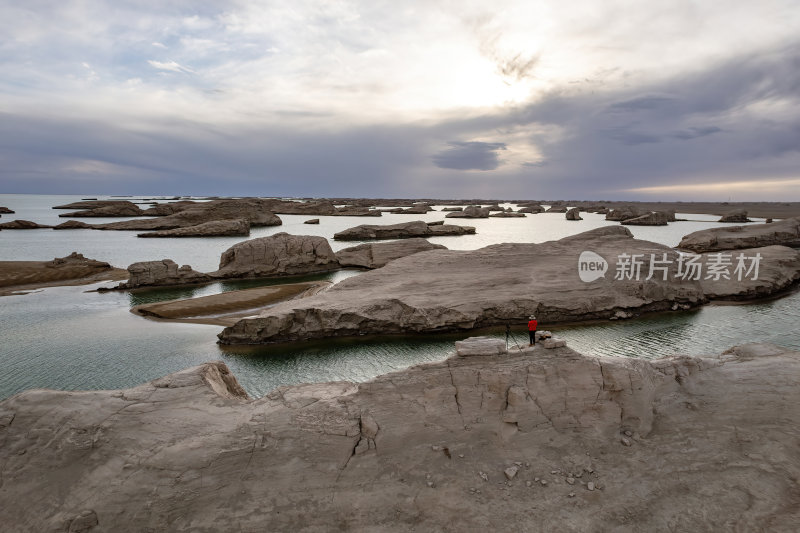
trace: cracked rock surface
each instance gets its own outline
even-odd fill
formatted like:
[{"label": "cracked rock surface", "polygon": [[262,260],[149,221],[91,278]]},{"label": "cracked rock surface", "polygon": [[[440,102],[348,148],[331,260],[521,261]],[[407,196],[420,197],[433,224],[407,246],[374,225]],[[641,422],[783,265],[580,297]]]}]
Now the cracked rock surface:
[{"label": "cracked rock surface", "polygon": [[799,389],[800,353],[772,345],[753,344],[708,357],[674,357],[655,360],[583,356],[567,348],[526,350],[508,355],[460,358],[414,367],[359,384],[340,382],[283,387],[260,399],[249,399],[222,362],[206,363],[127,390],[86,392],[26,391],[0,403],[0,521],[8,531],[326,531],[338,529],[368,531],[796,531],[800,522]]}]

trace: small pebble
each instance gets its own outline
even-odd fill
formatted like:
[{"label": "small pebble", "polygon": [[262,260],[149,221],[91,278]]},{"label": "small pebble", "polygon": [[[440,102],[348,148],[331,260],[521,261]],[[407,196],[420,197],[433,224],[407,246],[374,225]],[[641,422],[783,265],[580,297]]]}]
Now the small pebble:
[{"label": "small pebble", "polygon": [[429,480],[428,479],[427,483],[426,483],[428,487],[433,488],[435,487],[435,483],[433,481]]},{"label": "small pebble", "polygon": [[628,438],[624,437],[621,438],[621,443],[625,446],[631,446],[631,442]]},{"label": "small pebble", "polygon": [[481,471],[480,473],[479,471],[479,475],[484,481],[488,481],[488,475],[485,473]]},{"label": "small pebble", "polygon": [[593,482],[589,482],[587,485],[587,490],[592,491],[596,490],[595,489],[595,485]]},{"label": "small pebble", "polygon": [[464,454],[459,454],[458,457],[463,459],[465,457]]},{"label": "small pebble", "polygon": [[630,437],[632,436],[632,432],[629,430],[625,430],[624,433],[625,436]]},{"label": "small pebble", "polygon": [[571,498],[575,497],[576,493],[572,492],[570,492],[568,496]]},{"label": "small pebble", "polygon": [[436,445],[432,445],[432,447],[431,447],[433,451],[441,451],[441,446]]},{"label": "small pebble", "polygon": [[530,480],[526,481],[526,487],[531,487],[532,486],[532,482]]},{"label": "small pebble", "polygon": [[547,484],[548,484],[546,480],[541,480],[541,482],[540,482],[542,486],[547,486]]},{"label": "small pebble", "polygon": [[575,479],[571,477],[568,477],[566,480],[566,481],[568,484],[573,485],[575,483]]}]

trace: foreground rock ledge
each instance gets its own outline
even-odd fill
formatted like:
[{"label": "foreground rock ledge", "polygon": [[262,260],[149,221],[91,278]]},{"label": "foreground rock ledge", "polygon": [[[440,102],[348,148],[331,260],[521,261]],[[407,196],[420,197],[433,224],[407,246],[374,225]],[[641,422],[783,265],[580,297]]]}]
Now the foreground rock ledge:
[{"label": "foreground rock ledge", "polygon": [[8,531],[328,531],[334,529],[392,531],[796,531],[800,518],[798,438],[800,353],[774,346],[757,344],[735,348],[715,357],[677,357],[655,360],[583,356],[567,348],[530,350],[512,355],[457,358],[389,374],[361,384],[342,382],[284,387],[259,400],[249,400],[222,362],[206,363],[127,390],[86,392],[27,391],[0,403],[0,518]]}]

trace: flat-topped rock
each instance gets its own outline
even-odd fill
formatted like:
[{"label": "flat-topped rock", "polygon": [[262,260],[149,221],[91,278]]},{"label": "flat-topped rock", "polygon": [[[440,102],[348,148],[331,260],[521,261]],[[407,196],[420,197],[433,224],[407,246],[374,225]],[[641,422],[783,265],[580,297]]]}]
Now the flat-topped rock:
[{"label": "flat-topped rock", "polygon": [[44,229],[51,228],[53,226],[40,224],[32,221],[20,219],[4,223],[0,223],[0,228],[10,230]]},{"label": "flat-topped rock", "polygon": [[483,208],[479,206],[472,205],[464,208],[460,211],[456,211],[448,212],[445,216],[445,218],[488,218],[490,214],[489,208]]},{"label": "flat-topped rock", "polygon": [[142,233],[136,236],[143,238],[195,237],[224,236],[246,236],[250,234],[250,225],[248,221],[243,219],[232,219],[228,220],[216,220],[195,225],[172,229]]},{"label": "flat-topped rock", "polygon": [[[608,226],[547,243],[511,243],[488,246],[477,250],[434,250],[397,259],[378,269],[341,281],[326,292],[289,305],[279,304],[254,317],[244,319],[220,333],[220,342],[226,344],[252,344],[285,342],[326,337],[401,334],[467,330],[506,323],[533,314],[544,323],[554,323],[613,318],[669,309],[676,304],[685,308],[700,305],[711,297],[726,292],[717,286],[707,295],[700,280],[679,275],[679,253],[673,249],[660,244],[634,239],[626,227]],[[763,269],[753,291],[741,289],[746,286],[734,279],[728,280],[727,294],[737,294],[742,298],[777,293],[791,285],[793,258],[775,250],[788,264]],[[629,261],[625,267],[623,254],[637,257],[637,268]],[[599,253],[599,258],[582,259],[583,252]]]},{"label": "flat-topped rock", "polygon": [[383,267],[340,282],[323,294],[311,297],[290,307],[279,304],[257,317],[243,320],[219,334],[222,343],[265,343],[334,336],[464,330],[503,323],[533,314],[543,322],[552,322],[608,318],[621,309],[634,309],[638,312],[670,308],[674,301],[696,306],[705,300],[699,282],[670,277],[665,281],[655,278],[645,283],[634,280],[614,280],[613,265],[607,275],[587,284],[579,279],[578,260],[584,250],[594,251],[610,261],[622,252],[645,254],[665,254],[677,261],[677,251],[663,245],[634,239],[627,228],[615,226],[601,228],[553,242],[498,244],[475,250],[435,250],[398,259]]},{"label": "flat-topped rock", "polygon": [[366,243],[340,250],[334,254],[342,267],[355,267],[372,269],[381,267],[393,260],[420,252],[436,249],[446,249],[444,245],[433,244],[422,238],[412,238],[384,243]]},{"label": "flat-topped rock", "polygon": [[54,230],[83,229],[90,229],[94,226],[85,222],[73,220],[69,220],[53,227]]},{"label": "flat-topped rock", "polygon": [[[95,205],[85,210],[75,212],[60,214],[58,216],[64,218],[106,217],[121,217],[142,216],[144,213],[137,205],[129,201],[116,201],[110,202],[95,202]],[[57,207],[60,209],[64,207]]]},{"label": "flat-topped rock", "polygon": [[783,245],[793,247],[800,247],[800,217],[796,217],[765,224],[753,224],[745,226],[739,226],[712,228],[691,233],[683,237],[677,248],[698,253],[712,251],[731,250],[776,245]]},{"label": "flat-topped rock", "polygon": [[751,221],[747,216],[747,211],[742,209],[734,210],[724,215],[720,218],[719,222],[728,223],[746,223]]},{"label": "flat-topped rock", "polygon": [[7,207],[1,206],[0,207],[0,214],[14,214],[15,212]]},{"label": "flat-topped rock", "polygon": [[608,220],[621,222],[626,220],[648,215],[651,211],[638,206],[629,205],[627,206],[623,206],[610,210],[606,215],[605,219]]},{"label": "flat-topped rock", "polygon": [[796,456],[797,428],[800,423],[799,353],[771,345],[745,345],[716,356],[645,359],[583,356],[567,348],[448,359],[381,376],[364,383],[333,382],[283,387],[259,399],[250,399],[222,361],[204,364],[125,390],[78,392],[31,390],[0,402],[0,506],[7,531],[221,531],[289,531],[368,530],[465,531],[542,531],[663,531],[668,523],[683,531],[723,530],[794,532],[800,519],[800,498],[794,489],[800,470]]},{"label": "flat-topped rock", "polygon": [[664,212],[657,211],[655,212],[651,212],[641,216],[625,219],[621,221],[621,224],[626,225],[651,226],[657,226],[668,225],[669,218],[669,214]]},{"label": "flat-topped rock", "polygon": [[444,224],[429,224],[423,221],[410,222],[388,225],[360,225],[334,234],[334,240],[359,240],[382,239],[402,239],[435,236],[473,234],[476,228],[463,226]]},{"label": "flat-topped rock", "polygon": [[575,207],[568,210],[565,215],[566,219],[567,220],[576,221],[583,220],[581,216],[580,215],[580,209],[576,207]]},{"label": "flat-topped rock", "polygon": [[273,226],[282,224],[281,219],[268,209],[269,203],[258,199],[242,199],[240,200],[216,200],[191,204],[172,214],[149,219],[140,219],[93,225],[94,229],[115,230],[167,230],[194,226],[212,221],[245,219],[251,227]]},{"label": "flat-topped rock", "polygon": [[193,270],[190,265],[180,266],[170,259],[164,259],[159,261],[146,261],[134,263],[128,266],[129,279],[116,287],[118,289],[133,289],[143,287],[166,286],[206,283],[214,279],[201,272]]},{"label": "flat-topped rock", "polygon": [[235,244],[221,255],[219,269],[209,275],[218,278],[277,277],[325,272],[341,268],[326,238],[315,236],[293,235],[282,232],[270,236],[253,239]]},{"label": "flat-topped rock", "polygon": [[523,218],[527,216],[523,213],[517,212],[501,211],[490,215],[490,218]]},{"label": "flat-topped rock", "polygon": [[482,336],[470,337],[462,341],[456,341],[455,345],[456,349],[456,353],[459,357],[499,355],[506,354],[508,350],[505,342],[501,339]]},{"label": "flat-topped rock", "polygon": [[320,224],[320,219],[311,219],[304,221],[304,224],[310,224],[314,225],[316,224]]}]

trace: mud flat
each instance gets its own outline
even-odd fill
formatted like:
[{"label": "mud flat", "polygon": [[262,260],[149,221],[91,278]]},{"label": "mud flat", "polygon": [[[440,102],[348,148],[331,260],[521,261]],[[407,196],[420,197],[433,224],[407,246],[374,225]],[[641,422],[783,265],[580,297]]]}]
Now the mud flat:
[{"label": "mud flat", "polygon": [[388,374],[365,383],[336,382],[283,387],[260,399],[250,399],[221,361],[203,364],[127,390],[82,392],[26,391],[0,403],[0,518],[8,531],[309,531],[349,530],[358,531],[762,531],[795,532],[800,521],[800,460],[797,449],[800,432],[799,352],[772,345],[752,344],[705,357],[673,357],[655,360],[583,356],[566,347],[449,359]]},{"label": "mud flat", "polygon": [[133,313],[152,318],[228,326],[234,323],[243,316],[256,313],[264,307],[287,300],[300,298],[315,294],[331,286],[331,282],[321,281],[286,284],[239,290],[206,296],[139,305],[130,309]]}]

